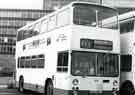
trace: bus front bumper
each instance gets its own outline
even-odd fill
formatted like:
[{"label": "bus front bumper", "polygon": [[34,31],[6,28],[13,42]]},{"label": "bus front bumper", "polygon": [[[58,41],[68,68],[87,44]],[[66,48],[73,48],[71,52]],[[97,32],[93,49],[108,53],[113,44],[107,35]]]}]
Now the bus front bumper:
[{"label": "bus front bumper", "polygon": [[73,90],[63,90],[57,89],[56,91],[56,88],[54,93],[57,95],[118,95],[118,91],[114,92],[115,91],[101,91],[103,92],[97,91],[92,91],[84,90],[86,91],[82,90],[84,91],[80,90],[75,91]]}]

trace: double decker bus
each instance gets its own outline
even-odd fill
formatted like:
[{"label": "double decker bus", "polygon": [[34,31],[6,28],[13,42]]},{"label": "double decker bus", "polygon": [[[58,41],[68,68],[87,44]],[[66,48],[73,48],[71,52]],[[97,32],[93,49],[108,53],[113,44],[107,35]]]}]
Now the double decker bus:
[{"label": "double decker bus", "polygon": [[[46,16],[45,16],[38,20],[19,29],[17,34],[16,53],[16,84],[20,92],[22,92],[26,89],[43,93],[46,95],[98,95],[96,94],[109,95],[116,94],[119,89],[119,83],[120,71],[119,67],[120,63],[119,57],[120,51],[120,34],[118,30],[118,14],[116,9],[86,2],[81,2],[77,1],[79,2],[74,2]],[[113,22],[116,24],[111,28],[109,22],[105,24],[101,22],[107,21],[108,18],[113,18]]]},{"label": "double decker bus", "polygon": [[119,15],[120,30],[120,34],[121,50],[121,67],[120,84],[120,91],[121,95],[134,95],[135,89],[135,11],[132,11]]}]

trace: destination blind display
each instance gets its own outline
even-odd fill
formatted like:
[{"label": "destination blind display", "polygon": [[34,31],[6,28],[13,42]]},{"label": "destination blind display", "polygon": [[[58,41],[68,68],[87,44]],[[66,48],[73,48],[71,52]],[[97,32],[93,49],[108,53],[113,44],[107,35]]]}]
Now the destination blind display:
[{"label": "destination blind display", "polygon": [[80,48],[93,49],[107,50],[112,50],[113,49],[113,45],[112,41],[103,40],[89,39],[80,39]]}]

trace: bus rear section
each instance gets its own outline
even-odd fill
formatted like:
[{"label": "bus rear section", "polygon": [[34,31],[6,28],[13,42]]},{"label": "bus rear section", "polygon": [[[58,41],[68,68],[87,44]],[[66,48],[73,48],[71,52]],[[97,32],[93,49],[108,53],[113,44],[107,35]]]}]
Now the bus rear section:
[{"label": "bus rear section", "polygon": [[[131,11],[126,13],[125,13],[118,16],[120,25],[120,41],[121,53],[120,51],[121,55],[121,62],[120,83],[120,94],[123,95],[134,95],[135,87],[134,74],[135,76],[134,67],[134,47],[135,43],[134,45],[135,39],[135,27],[134,29],[135,23],[135,11]],[[116,24],[112,24],[112,26],[114,25]]]},{"label": "bus rear section", "polygon": [[[135,77],[134,66],[135,66],[134,63],[134,56],[135,58],[134,54],[135,32],[135,11],[131,11],[123,14],[121,14],[118,16],[120,27],[120,48],[121,60],[120,67],[121,65],[120,76],[120,95],[134,95],[135,89],[135,82],[134,75]],[[112,22],[115,21],[111,18],[108,19],[111,27],[115,27],[116,25],[117,24]]]},{"label": "bus rear section", "polygon": [[135,81],[134,76],[135,75],[134,68],[135,54],[134,56],[135,50],[135,45],[134,47],[135,43],[135,33],[133,32],[129,32],[127,33],[121,34],[121,74],[120,83],[121,81],[120,90],[121,94],[126,95],[134,95],[135,87],[134,89],[135,85]]}]

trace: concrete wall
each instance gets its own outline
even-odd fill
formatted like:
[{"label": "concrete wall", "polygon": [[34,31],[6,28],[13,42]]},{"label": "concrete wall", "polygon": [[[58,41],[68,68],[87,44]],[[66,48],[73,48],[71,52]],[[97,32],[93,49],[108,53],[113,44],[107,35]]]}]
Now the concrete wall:
[{"label": "concrete wall", "polygon": [[106,5],[112,6],[118,8],[135,8],[135,0],[102,0],[103,4]]},{"label": "concrete wall", "polygon": [[112,7],[121,8],[135,8],[135,0],[44,0],[43,5],[43,9],[53,9],[55,5],[56,6],[60,6],[60,7],[69,3],[73,1],[86,1],[95,3],[99,3],[100,5],[101,1],[103,5],[112,6]]}]

